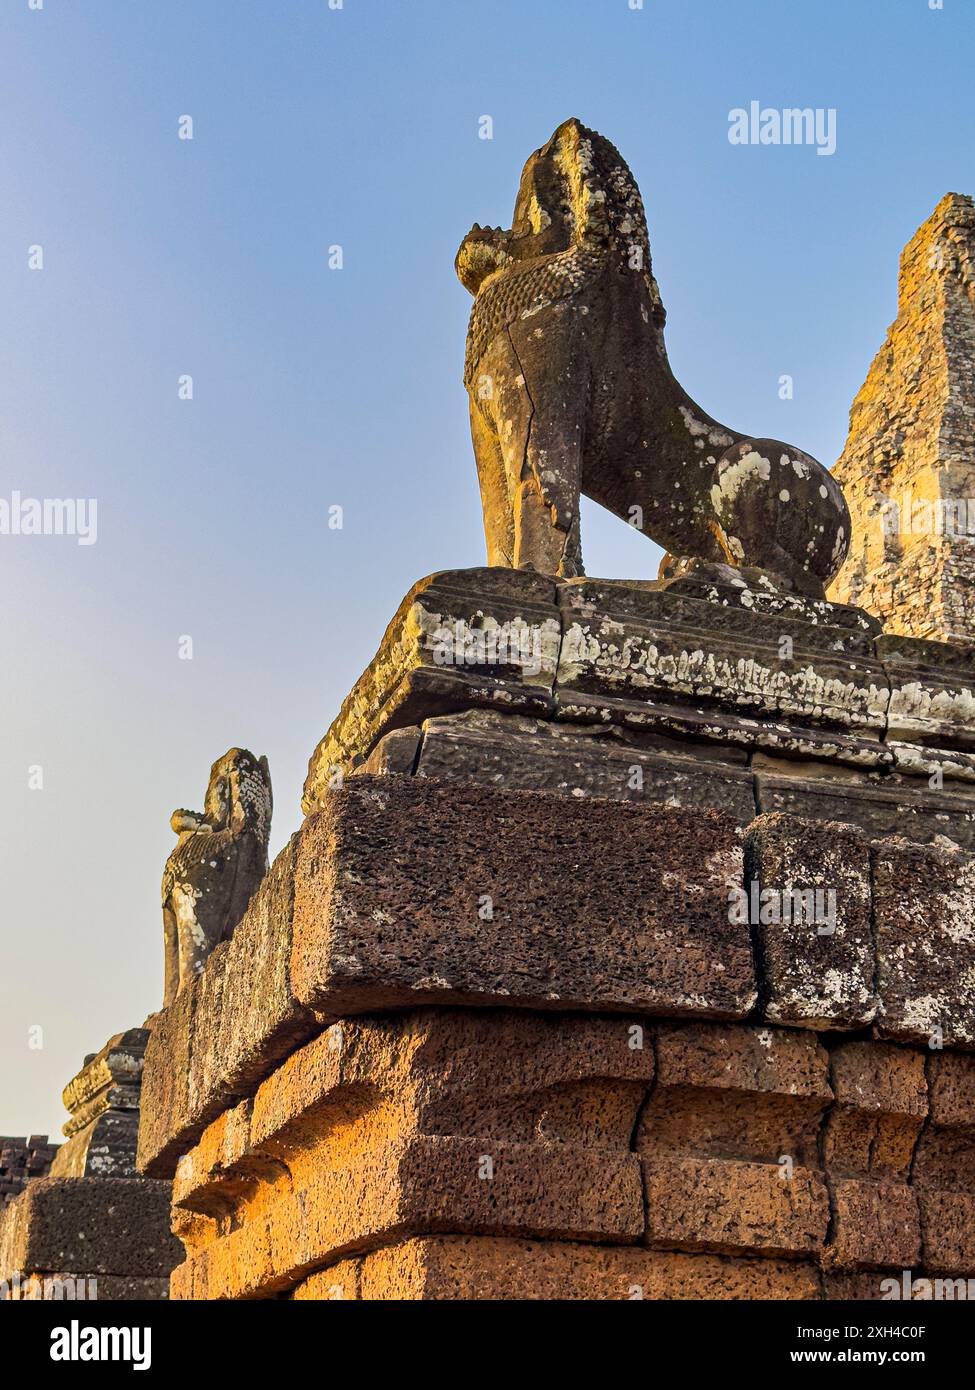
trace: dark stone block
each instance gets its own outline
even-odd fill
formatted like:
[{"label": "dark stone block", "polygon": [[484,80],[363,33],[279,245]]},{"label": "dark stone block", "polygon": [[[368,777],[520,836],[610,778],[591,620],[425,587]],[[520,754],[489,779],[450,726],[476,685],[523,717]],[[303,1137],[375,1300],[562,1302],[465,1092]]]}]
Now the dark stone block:
[{"label": "dark stone block", "polygon": [[436,1003],[624,1011],[639,1009],[671,1016],[741,1018],[755,999],[748,927],[728,923],[729,889],[741,882],[741,852],[732,820],[715,812],[586,800],[415,779],[357,777],[329,796],[324,810],[303,827],[297,864],[292,979],[303,1004],[327,1016]]}]

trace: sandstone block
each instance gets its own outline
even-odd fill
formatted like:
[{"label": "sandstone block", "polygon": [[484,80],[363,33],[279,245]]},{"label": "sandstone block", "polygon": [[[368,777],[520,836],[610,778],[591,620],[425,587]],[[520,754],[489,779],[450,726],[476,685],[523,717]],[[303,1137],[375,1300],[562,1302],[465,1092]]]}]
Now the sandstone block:
[{"label": "sandstone block", "polygon": [[148,1036],[147,1029],[129,1029],[112,1037],[98,1053],[86,1060],[85,1064],[63,1091],[63,1102],[71,1117],[64,1127],[66,1135],[74,1135],[106,1110],[138,1111],[144,1054]]},{"label": "sandstone block", "polygon": [[928,1108],[924,1053],[888,1044],[860,1041],[843,1043],[830,1052],[831,1079],[837,1101],[830,1111],[823,1137],[823,1159],[831,1173],[906,1180]]},{"label": "sandstone block", "polygon": [[832,1178],[831,1185],[833,1220],[831,1239],[824,1255],[825,1263],[844,1268],[911,1268],[917,1263],[920,1253],[921,1238],[917,1195],[903,1182],[868,1181],[850,1178]]},{"label": "sandstone block", "polygon": [[564,633],[556,682],[560,710],[590,707],[594,715],[642,725],[649,702],[711,707],[844,729],[880,730],[884,725],[888,696],[886,677],[873,655],[872,635],[861,628],[823,622],[815,624],[781,606],[775,611],[718,606],[671,590],[585,579],[559,584]]},{"label": "sandstone block", "polygon": [[743,749],[721,748],[651,733],[636,736],[617,725],[569,726],[553,722],[478,710],[425,720],[417,774],[422,777],[468,781],[510,789],[555,792],[580,798],[594,796],[640,803],[717,807],[744,825],[755,816],[752,778]]},{"label": "sandstone block", "polygon": [[[361,1261],[361,1298],[372,1300],[628,1300],[806,1300],[819,1298],[818,1274],[813,1266],[796,1261],[727,1258],[722,1256],[562,1242],[531,1242],[508,1238],[449,1236],[416,1238],[372,1252]],[[306,1281],[297,1297],[328,1297],[332,1268]]]},{"label": "sandstone block", "polygon": [[544,715],[553,705],[552,689],[561,636],[554,581],[525,570],[483,568],[435,573],[412,588],[388,627],[377,654],[342,706],[341,712],[311,757],[302,804],[307,814],[320,805],[338,769],[347,773],[360,765],[383,734],[453,710],[482,707]]},{"label": "sandstone block", "polygon": [[657,1083],[641,1115],[636,1148],[643,1155],[711,1154],[717,1159],[736,1157],[776,1165],[784,1156],[801,1165],[818,1167],[817,1142],[822,1112],[832,1097],[827,1075],[827,1056],[811,1033],[734,1025],[661,1025],[657,1032]]},{"label": "sandstone block", "polygon": [[972,720],[975,707],[975,646],[926,640],[917,637],[889,634],[877,638],[877,651],[890,680],[891,689],[888,728],[892,736],[917,743],[968,749],[975,747],[975,725]]},{"label": "sandstone block", "polygon": [[778,1165],[688,1157],[667,1160],[656,1157],[644,1160],[647,1207],[647,1244],[731,1254],[753,1254],[759,1252],[771,1256],[812,1255],[823,1248],[829,1219],[829,1202],[826,1185],[813,1171],[796,1166],[788,1179]]},{"label": "sandstone block", "polygon": [[875,848],[873,870],[873,896],[880,1004],[876,1025],[881,1036],[927,1045],[934,1038],[947,1047],[975,1048],[975,856],[887,841]]},{"label": "sandstone block", "polygon": [[729,924],[727,905],[730,886],[740,882],[741,858],[732,821],[716,812],[590,801],[412,779],[358,777],[328,796],[324,810],[305,824],[296,865],[294,942],[291,969],[295,992],[305,1007],[333,1016],[426,1002],[621,1011],[637,1009],[674,1016],[744,1017],[755,999],[748,926]]},{"label": "sandstone block", "polygon": [[928,779],[937,768],[949,779],[956,759],[963,755],[934,750],[927,752],[916,745],[884,745],[885,756],[911,776],[892,772],[882,778],[873,764],[861,771],[826,762],[794,761],[756,753],[752,761],[759,804],[764,812],[784,812],[813,821],[841,822],[857,826],[872,840],[898,834],[916,843],[928,843],[945,834],[967,849],[975,849],[975,790],[966,767],[963,780],[946,781],[944,792],[933,791]]},{"label": "sandstone block", "polygon": [[80,1269],[91,1275],[119,1274],[128,1277],[165,1277],[179,1258],[180,1246],[169,1231],[170,1184],[129,1177],[105,1177],[59,1178],[47,1177],[33,1182],[5,1215],[6,1226],[0,1239],[1,1277],[9,1278],[13,1271],[55,1272]]},{"label": "sandstone block", "polygon": [[758,899],[748,905],[756,935],[763,1013],[774,1023],[830,1029],[859,1027],[872,1020],[878,1004],[873,989],[874,960],[870,915],[870,868],[868,844],[863,834],[851,826],[802,820],[775,813],[758,817],[746,834],[746,887],[757,886]]},{"label": "sandstone block", "polygon": [[406,728],[393,730],[382,737],[365,760],[357,770],[370,775],[413,775],[422,737],[422,730],[418,725]]}]

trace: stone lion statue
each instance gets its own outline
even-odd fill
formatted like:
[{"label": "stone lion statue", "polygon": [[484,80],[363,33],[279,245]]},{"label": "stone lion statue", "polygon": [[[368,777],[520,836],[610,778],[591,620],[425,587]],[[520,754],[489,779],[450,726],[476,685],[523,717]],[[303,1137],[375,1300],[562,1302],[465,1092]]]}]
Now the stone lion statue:
[{"label": "stone lion statue", "polygon": [[267,759],[233,747],[211,767],[203,813],[178,808],[169,821],[179,840],[166,862],[162,884],[164,936],[164,1007],[168,1007],[188,980],[201,971],[214,946],[231,936],[268,868],[268,846],[272,809],[272,790]]},{"label": "stone lion statue", "polygon": [[569,577],[583,573],[578,519],[580,491],[638,527],[667,550],[662,576],[706,564],[764,570],[784,589],[820,597],[846,557],[851,522],[842,490],[825,468],[798,448],[776,440],[748,438],[711,418],[684,392],[669,367],[664,341],[665,312],[652,268],[643,203],[629,168],[609,141],[571,118],[524,165],[511,231],[472,227],[455,258],[458,276],[474,297],[467,342],[465,377],[484,514],[489,563]]}]

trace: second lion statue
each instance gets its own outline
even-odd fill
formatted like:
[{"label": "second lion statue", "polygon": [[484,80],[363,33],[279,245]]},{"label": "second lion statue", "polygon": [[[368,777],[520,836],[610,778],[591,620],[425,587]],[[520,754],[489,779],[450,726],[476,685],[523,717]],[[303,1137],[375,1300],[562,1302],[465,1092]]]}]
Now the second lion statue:
[{"label": "second lion statue", "polygon": [[164,932],[164,1007],[170,1006],[182,988],[202,971],[208,957],[221,941],[229,939],[268,869],[268,847],[272,810],[272,794],[268,760],[235,746],[212,765],[202,813],[178,808],[169,821],[179,840],[166,862],[162,884]]},{"label": "second lion statue", "polygon": [[664,344],[665,313],[652,268],[643,204],[631,171],[609,141],[572,118],[525,163],[510,230],[473,227],[458,251],[455,269],[474,299],[468,335],[465,375],[483,506],[489,563],[567,577],[582,574],[578,502],[581,491],[642,530],[667,550],[662,575],[699,563],[763,570],[775,587],[821,598],[850,547],[850,517],[841,488],[822,465],[793,445],[734,432],[703,412],[672,375]]}]

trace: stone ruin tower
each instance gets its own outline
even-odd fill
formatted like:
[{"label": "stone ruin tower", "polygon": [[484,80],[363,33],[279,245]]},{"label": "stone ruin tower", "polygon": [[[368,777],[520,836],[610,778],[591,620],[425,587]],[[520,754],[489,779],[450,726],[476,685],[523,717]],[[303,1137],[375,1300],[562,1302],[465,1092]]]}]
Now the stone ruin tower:
[{"label": "stone ruin tower", "polygon": [[845,489],[854,516],[854,542],[849,559],[832,590],[835,600],[859,605],[883,618],[888,631],[942,641],[970,641],[975,631],[975,207],[970,197],[948,193],[911,240],[901,256],[898,313],[851,409],[849,437],[834,474]]},{"label": "stone ruin tower", "polygon": [[[610,142],[570,120],[526,164],[511,230],[472,228],[456,264],[474,299],[466,372],[490,566],[431,574],[408,591],[370,663],[310,757],[301,825],[238,910],[204,864],[258,862],[270,799],[247,754],[253,816],[236,820],[215,763],[204,813],[176,812],[166,912],[199,902],[195,955],[167,927],[168,1004],[147,1022],[136,1167],[167,1199],[182,1251],[168,1287],[173,1299],[881,1299],[891,1283],[916,1291],[975,1274],[975,673],[971,647],[884,629],[884,607],[825,599],[850,547],[850,509],[834,479],[796,445],[745,436],[707,416],[670,374],[639,191]],[[641,525],[668,552],[657,580],[607,581],[584,576],[578,518],[580,491]],[[945,409],[941,377],[919,374],[916,418]],[[852,488],[853,566],[862,554],[860,494]]]}]

